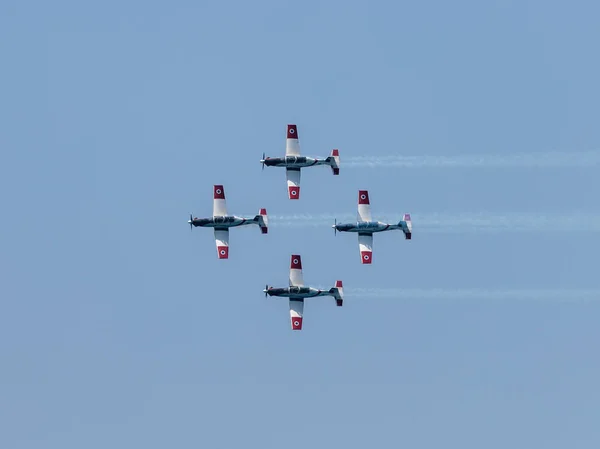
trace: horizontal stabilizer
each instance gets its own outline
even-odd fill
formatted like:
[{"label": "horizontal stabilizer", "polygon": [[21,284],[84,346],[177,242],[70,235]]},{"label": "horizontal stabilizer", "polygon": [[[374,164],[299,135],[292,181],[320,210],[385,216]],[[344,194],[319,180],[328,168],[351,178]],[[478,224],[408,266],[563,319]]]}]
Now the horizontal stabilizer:
[{"label": "horizontal stabilizer", "polygon": [[339,150],[337,149],[333,149],[329,158],[328,158],[330,165],[331,168],[334,175],[339,175],[340,169],[340,163]]},{"label": "horizontal stabilizer", "polygon": [[333,294],[337,306],[343,306],[343,284],[341,280],[337,280],[335,285],[336,286],[331,289],[331,293]]},{"label": "horizontal stabilizer", "polygon": [[255,219],[258,223],[263,234],[267,234],[268,232],[268,219],[267,212],[265,208],[260,208],[259,213],[255,218]]},{"label": "horizontal stabilizer", "polygon": [[402,225],[402,229],[405,235],[405,239],[407,240],[411,240],[412,234],[412,223],[410,214],[404,214],[403,219]]}]

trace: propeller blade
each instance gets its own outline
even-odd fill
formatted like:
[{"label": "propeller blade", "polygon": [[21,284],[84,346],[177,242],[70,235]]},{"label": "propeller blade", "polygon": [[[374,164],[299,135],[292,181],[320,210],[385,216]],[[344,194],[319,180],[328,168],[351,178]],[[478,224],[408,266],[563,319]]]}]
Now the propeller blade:
[{"label": "propeller blade", "polygon": [[268,284],[266,284],[265,287],[265,293],[264,291],[265,295],[265,299],[268,295],[268,292],[267,294],[268,288]]},{"label": "propeller blade", "polygon": [[334,218],[334,235],[338,234],[337,233],[337,220],[338,219]]},{"label": "propeller blade", "polygon": [[190,222],[189,220],[190,227],[191,232],[193,228],[192,222],[193,220],[192,214],[190,214]]},{"label": "propeller blade", "polygon": [[263,152],[262,159],[262,170],[264,171],[265,164],[264,160],[265,162],[265,152]]}]

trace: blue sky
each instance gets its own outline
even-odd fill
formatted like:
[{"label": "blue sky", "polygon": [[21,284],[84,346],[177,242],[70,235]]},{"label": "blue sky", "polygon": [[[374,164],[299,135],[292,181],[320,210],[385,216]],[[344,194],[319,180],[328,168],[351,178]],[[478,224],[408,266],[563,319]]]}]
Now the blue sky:
[{"label": "blue sky", "polygon": [[[600,301],[581,301],[575,289],[600,290],[597,265],[599,225],[581,229],[564,222],[570,216],[599,217],[597,164],[586,167],[498,167],[344,168],[344,156],[491,157],[599,150],[600,64],[597,57],[599,5],[591,1],[420,2],[264,1],[251,2],[7,1],[0,3],[2,196],[4,213],[0,222],[3,311],[0,320],[0,446],[8,448],[202,447],[297,448],[312,447],[527,448],[596,448],[600,443],[597,387]],[[229,261],[218,261],[211,230],[188,230],[187,217],[212,214],[212,184],[224,184],[230,213],[253,213],[263,206],[273,215],[355,214],[357,189],[369,189],[374,214],[413,214],[414,239],[406,243],[399,232],[375,235],[373,266],[360,265],[356,235],[333,235],[329,220],[321,226],[273,226],[266,237],[256,228],[232,230]],[[342,278],[347,289],[386,289],[392,295],[348,295],[342,309],[330,297],[307,303],[303,332],[291,332],[287,301],[263,298],[264,284],[286,285],[290,253],[302,254],[305,282],[328,286]],[[297,123],[303,154],[323,157],[339,147],[342,165],[339,178],[323,167],[303,171],[301,201],[287,200],[283,169],[260,169],[260,154],[283,155],[286,123]],[[433,217],[475,216],[479,213],[517,222],[525,214],[558,218],[555,224],[489,233],[474,226],[418,226]],[[457,297],[456,292],[476,288],[496,291],[565,289],[565,302],[553,296],[520,299],[490,295]],[[400,289],[440,290],[441,295],[400,295]]]}]

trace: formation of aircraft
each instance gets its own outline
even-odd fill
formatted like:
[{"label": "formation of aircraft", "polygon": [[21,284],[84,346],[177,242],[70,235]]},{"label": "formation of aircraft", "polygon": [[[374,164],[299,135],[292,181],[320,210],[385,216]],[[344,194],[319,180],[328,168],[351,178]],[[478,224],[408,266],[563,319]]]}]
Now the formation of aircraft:
[{"label": "formation of aircraft", "polygon": [[224,188],[223,185],[213,185],[213,216],[209,218],[199,218],[190,216],[189,224],[191,229],[194,227],[205,227],[214,228],[214,235],[218,257],[220,259],[228,259],[229,253],[229,228],[250,225],[258,225],[263,235],[268,233],[268,216],[265,208],[261,208],[256,216],[252,218],[246,218],[228,214]]},{"label": "formation of aircraft", "polygon": [[285,157],[265,157],[265,153],[260,161],[264,170],[264,166],[285,167],[286,173],[288,192],[288,199],[297,201],[300,197],[300,190],[301,168],[322,165],[329,165],[334,175],[339,175],[340,166],[339,149],[333,149],[329,157],[325,158],[314,158],[301,155],[297,127],[295,124],[287,124],[286,150]]},{"label": "formation of aircraft", "polygon": [[310,287],[304,285],[302,263],[300,255],[291,255],[289,278],[289,287],[272,287],[267,284],[264,291],[265,296],[285,297],[289,298],[289,303],[290,317],[292,330],[302,330],[304,303],[305,299],[323,296],[332,296],[335,300],[337,306],[341,307],[343,304],[343,285],[341,280],[337,280],[334,287],[327,290],[322,290]]},{"label": "formation of aircraft", "polygon": [[[229,259],[229,228],[251,225],[259,226],[262,234],[268,234],[268,218],[266,208],[261,208],[255,217],[241,217],[228,214],[224,186],[213,185],[213,216],[207,218],[189,217],[190,230],[196,227],[213,228],[218,258]],[[272,287],[267,284],[264,291],[265,296],[289,298],[290,317],[292,330],[302,330],[304,303],[305,299],[323,296],[333,296],[337,306],[343,306],[343,286],[341,280],[336,281],[335,286],[326,290],[322,290],[304,285],[301,255],[291,255],[289,287]],[[340,161],[338,149],[333,149],[328,158],[316,158],[301,156],[296,124],[287,124],[286,151],[285,157],[265,157],[264,153],[260,161],[264,171],[264,166],[285,167],[288,189],[288,198],[292,200],[300,199],[300,174],[302,168],[320,165],[329,165],[334,175],[339,175]],[[394,230],[402,230],[407,241],[412,239],[412,223],[410,214],[404,214],[403,219],[396,223],[385,223],[372,220],[368,190],[359,190],[357,221],[352,223],[333,223],[334,232],[354,232],[358,234],[359,250],[362,264],[371,264],[373,255],[373,233]]]},{"label": "formation of aircraft", "polygon": [[333,227],[335,233],[339,232],[354,232],[358,233],[359,250],[362,264],[372,264],[373,242],[373,233],[382,232],[394,230],[402,230],[406,240],[411,240],[412,236],[412,223],[410,214],[404,214],[403,219],[396,223],[390,224],[372,220],[371,209],[368,190],[359,190],[358,195],[358,201],[357,222],[353,223],[342,223],[338,224],[336,219]]}]

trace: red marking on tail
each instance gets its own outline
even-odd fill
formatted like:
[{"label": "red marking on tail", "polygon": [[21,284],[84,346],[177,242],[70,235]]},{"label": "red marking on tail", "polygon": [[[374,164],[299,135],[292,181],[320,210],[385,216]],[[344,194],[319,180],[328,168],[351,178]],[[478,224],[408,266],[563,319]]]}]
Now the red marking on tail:
[{"label": "red marking on tail", "polygon": [[339,150],[337,149],[333,149],[332,152],[332,156],[339,156]]},{"label": "red marking on tail", "polygon": [[358,204],[370,204],[368,191],[366,190],[359,190],[358,197]]},{"label": "red marking on tail", "polygon": [[291,263],[290,268],[293,269],[302,269],[301,255],[292,255],[291,258]]},{"label": "red marking on tail", "polygon": [[268,232],[268,228],[266,227],[261,227],[261,230],[262,234],[267,234]]},{"label": "red marking on tail", "polygon": [[267,215],[267,212],[265,208],[261,208],[259,214],[262,215]]},{"label": "red marking on tail", "polygon": [[287,127],[287,138],[290,139],[298,139],[297,126],[294,124],[288,124]]},{"label": "red marking on tail", "polygon": [[301,317],[291,317],[292,330],[301,330],[302,328],[302,324],[303,318]]},{"label": "red marking on tail", "polygon": [[298,186],[289,186],[288,188],[289,194],[289,198],[295,200],[299,199],[300,193],[300,187]]},{"label": "red marking on tail", "polygon": [[225,199],[225,195],[223,185],[214,185],[214,199]]},{"label": "red marking on tail", "polygon": [[336,299],[336,305],[339,307],[343,306],[343,300],[340,299]]},{"label": "red marking on tail", "polygon": [[338,168],[332,168],[333,172],[333,175],[339,175],[340,169]]},{"label": "red marking on tail", "polygon": [[361,260],[362,264],[371,264],[372,262],[372,251],[361,251]]},{"label": "red marking on tail", "polygon": [[218,257],[220,259],[228,259],[228,246],[219,246],[217,247]]},{"label": "red marking on tail", "polygon": [[341,280],[337,280],[335,286],[335,287],[339,288],[343,288],[343,284]]}]

